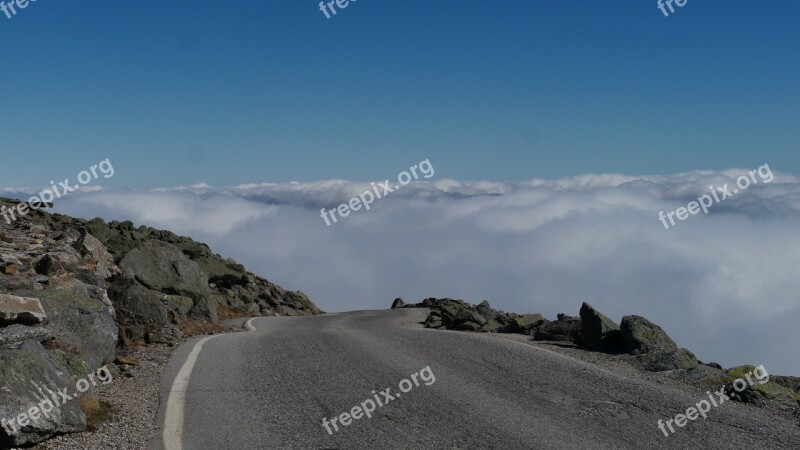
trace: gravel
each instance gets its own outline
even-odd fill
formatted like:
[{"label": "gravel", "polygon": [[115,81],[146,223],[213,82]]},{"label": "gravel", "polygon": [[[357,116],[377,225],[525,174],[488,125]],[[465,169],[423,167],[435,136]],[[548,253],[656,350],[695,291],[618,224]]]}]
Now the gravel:
[{"label": "gravel", "polygon": [[100,399],[113,405],[113,415],[108,421],[98,425],[96,431],[58,436],[33,448],[43,450],[92,449],[146,449],[148,440],[155,427],[155,420],[159,400],[159,378],[174,348],[166,345],[151,345],[130,353],[126,356],[139,362],[138,366],[118,366],[114,364],[107,365],[115,378],[108,385],[100,385],[95,392],[99,395]]}]

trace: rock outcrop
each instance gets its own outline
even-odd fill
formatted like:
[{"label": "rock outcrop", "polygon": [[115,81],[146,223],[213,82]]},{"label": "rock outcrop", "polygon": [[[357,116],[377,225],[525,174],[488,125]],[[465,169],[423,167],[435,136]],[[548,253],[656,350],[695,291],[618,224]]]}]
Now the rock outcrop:
[{"label": "rock outcrop", "polygon": [[626,316],[622,319],[620,334],[624,350],[632,355],[639,355],[639,359],[648,370],[657,371],[680,369],[690,369],[697,366],[698,361],[694,354],[684,348],[678,348],[677,344],[659,326],[640,316]]},{"label": "rock outcrop", "polygon": [[[13,419],[42,401],[42,393],[75,385],[75,381],[105,364],[113,362],[119,349],[133,343],[155,343],[176,344],[186,335],[211,331],[220,319],[241,316],[278,315],[306,315],[323,313],[303,293],[288,291],[247,271],[240,264],[213,253],[207,245],[173,233],[141,226],[136,229],[130,221],[105,223],[102,219],[84,220],[33,210],[12,223],[0,219],[0,385],[0,419]],[[0,448],[33,445],[55,434],[86,430],[86,418],[77,399],[57,408],[46,417],[39,417],[11,432],[0,426]],[[0,199],[0,206],[12,208],[19,204],[16,200]]]},{"label": "rock outcrop", "polygon": [[800,403],[800,378],[794,377],[771,377],[763,366],[757,367],[749,365],[744,365],[727,370],[724,380],[726,394],[733,399],[747,403],[752,403],[762,405],[775,405],[787,408],[797,408]]},{"label": "rock outcrop", "polygon": [[585,302],[581,306],[579,315],[581,319],[583,332],[582,337],[586,345],[598,350],[613,352],[619,348],[621,339],[620,326]]},{"label": "rock outcrop", "polygon": [[[539,314],[518,315],[492,309],[486,300],[476,306],[461,300],[428,298],[419,303],[399,305],[396,300],[392,308],[426,308],[431,310],[423,324],[428,328],[484,332],[512,333],[530,335],[533,340],[566,343],[581,349],[612,354],[627,354],[643,370],[653,372],[663,372],[690,382],[695,381],[707,384],[722,383],[729,397],[738,401],[766,405],[792,411],[800,418],[800,377],[767,376],[764,367],[742,366],[725,371],[716,363],[701,364],[692,352],[679,346],[662,328],[643,317],[632,315],[623,317],[620,326],[584,301],[581,307],[578,318],[559,313],[555,321],[549,321]],[[745,385],[737,379],[744,379],[749,376],[756,381]],[[766,375],[758,378],[759,370]]]},{"label": "rock outcrop", "polygon": [[514,314],[493,310],[487,300],[476,306],[462,300],[429,298],[420,303],[401,306],[432,309],[423,324],[429,328],[469,331],[525,334],[537,341],[549,341],[569,343],[585,349],[614,354],[628,353],[635,356],[645,370],[657,372],[673,370],[687,370],[695,368],[698,364],[696,357],[689,351],[678,347],[672,339],[658,326],[639,316],[626,316],[620,326],[587,303],[582,304],[579,317],[559,313],[555,321],[549,321],[540,314]]},{"label": "rock outcrop", "polygon": [[572,342],[580,345],[584,344],[585,340],[583,336],[583,323],[579,317],[568,316],[565,314],[559,314],[556,321],[549,322],[538,328],[536,330],[533,336],[536,341],[551,341]]},{"label": "rock outcrop", "polygon": [[551,323],[540,314],[524,314],[522,315],[515,315],[511,317],[509,322],[502,330],[503,332],[512,333],[535,335],[538,330],[546,327]]}]

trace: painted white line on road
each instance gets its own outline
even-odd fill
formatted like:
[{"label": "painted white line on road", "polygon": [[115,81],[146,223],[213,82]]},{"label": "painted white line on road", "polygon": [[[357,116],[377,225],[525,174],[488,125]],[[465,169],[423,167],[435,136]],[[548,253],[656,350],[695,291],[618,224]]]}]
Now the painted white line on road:
[{"label": "painted white line on road", "polygon": [[[163,443],[166,450],[183,450],[183,436],[185,417],[185,404],[188,384],[190,377],[199,355],[205,343],[212,339],[219,337],[224,335],[216,335],[204,338],[197,342],[192,350],[175,378],[171,388],[166,407],[163,434]],[[257,330],[251,323],[256,318],[251,318],[246,323],[246,328],[250,331]]]},{"label": "painted white line on road", "polygon": [[183,437],[186,391],[191,374],[197,360],[197,358],[206,342],[220,335],[203,338],[197,342],[174,380],[167,402],[163,435],[163,441],[165,449],[170,450],[182,450],[182,443]]}]

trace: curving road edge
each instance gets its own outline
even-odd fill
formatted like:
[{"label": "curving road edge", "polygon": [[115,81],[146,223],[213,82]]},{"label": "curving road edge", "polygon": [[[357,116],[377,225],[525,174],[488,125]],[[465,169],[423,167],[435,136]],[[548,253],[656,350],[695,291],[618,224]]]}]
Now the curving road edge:
[{"label": "curving road edge", "polygon": [[[187,387],[198,357],[206,342],[224,335],[214,335],[202,339],[197,342],[192,349],[183,365],[175,378],[171,388],[166,407],[162,437],[164,448],[168,450],[183,450],[183,439],[185,404]],[[254,317],[245,322],[245,327],[248,332],[257,330],[252,324]]]}]

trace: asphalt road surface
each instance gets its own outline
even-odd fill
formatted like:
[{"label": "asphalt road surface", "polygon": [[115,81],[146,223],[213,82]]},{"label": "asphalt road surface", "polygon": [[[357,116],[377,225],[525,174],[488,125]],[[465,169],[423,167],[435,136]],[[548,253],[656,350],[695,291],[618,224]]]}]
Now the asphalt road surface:
[{"label": "asphalt road surface", "polygon": [[[669,420],[704,398],[705,394],[640,379],[499,335],[431,330],[419,326],[428,312],[424,310],[363,311],[310,317],[259,318],[252,321],[253,331],[222,335],[205,341],[200,349],[196,338],[177,349],[164,375],[157,433],[151,441],[151,448],[188,449],[345,448],[545,448],[583,449],[588,448],[800,448],[800,428],[796,422],[748,406],[729,402],[709,411],[707,420],[697,419],[667,437],[657,428],[658,419]],[[344,412],[355,414],[359,419],[340,418]],[[326,417],[331,433],[322,425]],[[374,407],[368,419],[363,412]]]}]

